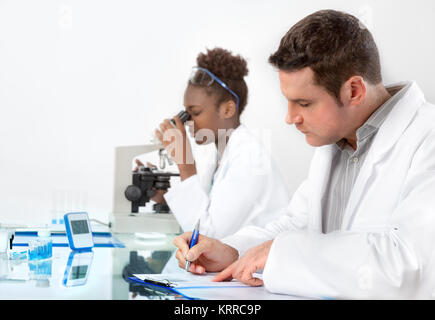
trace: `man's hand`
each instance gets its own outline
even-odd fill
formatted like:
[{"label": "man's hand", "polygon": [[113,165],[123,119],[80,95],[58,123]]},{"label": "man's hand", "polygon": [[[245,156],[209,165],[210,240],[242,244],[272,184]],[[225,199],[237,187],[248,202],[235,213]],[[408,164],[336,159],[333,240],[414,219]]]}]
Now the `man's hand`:
[{"label": "man's hand", "polygon": [[218,240],[207,237],[200,234],[196,245],[189,250],[189,244],[192,236],[192,232],[187,232],[175,238],[173,242],[178,249],[176,253],[176,257],[179,263],[179,266],[184,269],[186,265],[186,259],[192,262],[191,263],[188,271],[198,274],[202,274],[205,272],[217,272],[222,270],[238,259],[238,251],[232,247],[223,243]]},{"label": "man's hand", "polygon": [[176,126],[175,128],[168,119],[164,120],[160,125],[160,130],[156,129],[155,133],[157,137],[163,145],[171,158],[176,162],[180,172],[180,178],[182,181],[196,174],[196,168],[190,143],[186,136],[186,131],[184,125],[177,115],[172,119],[174,119]]},{"label": "man's hand", "polygon": [[263,280],[253,277],[253,273],[257,272],[259,270],[264,270],[265,266],[268,256],[273,240],[270,240],[247,251],[245,255],[240,259],[233,263],[231,265],[214,277],[213,281],[228,281],[234,278],[243,283],[253,286],[259,286],[263,285]]}]

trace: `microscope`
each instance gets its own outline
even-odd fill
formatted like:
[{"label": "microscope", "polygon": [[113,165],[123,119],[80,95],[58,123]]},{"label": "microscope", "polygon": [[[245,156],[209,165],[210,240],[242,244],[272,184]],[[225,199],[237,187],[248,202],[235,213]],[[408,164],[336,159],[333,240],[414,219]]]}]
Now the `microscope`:
[{"label": "microscope", "polygon": [[[154,142],[148,145],[130,146],[123,146],[115,148],[115,157],[113,211],[110,217],[111,228],[113,232],[118,233],[150,232],[173,233],[177,233],[181,232],[181,228],[167,205],[162,203],[154,203],[152,212],[139,212],[139,208],[145,206],[155,194],[157,190],[167,190],[170,186],[170,177],[179,176],[178,173],[165,172],[156,168],[149,168],[144,166],[140,166],[132,172],[131,168],[134,157],[142,154],[159,151],[160,169],[164,169],[167,161],[171,166],[172,162],[163,146],[160,142]],[[177,115],[184,124],[191,116],[185,111],[181,111]],[[171,121],[175,128],[175,122],[172,118]]]},{"label": "microscope", "polygon": [[[131,203],[131,212],[137,214],[140,206],[145,206],[156,193],[156,190],[161,190],[166,191],[171,186],[169,181],[171,176],[180,176],[176,173],[161,172],[154,168],[150,168],[143,166],[139,166],[137,171],[133,173],[133,184],[128,186],[124,192],[125,196]],[[165,203],[157,203],[153,205],[153,211],[157,213],[169,213],[170,209]]]}]

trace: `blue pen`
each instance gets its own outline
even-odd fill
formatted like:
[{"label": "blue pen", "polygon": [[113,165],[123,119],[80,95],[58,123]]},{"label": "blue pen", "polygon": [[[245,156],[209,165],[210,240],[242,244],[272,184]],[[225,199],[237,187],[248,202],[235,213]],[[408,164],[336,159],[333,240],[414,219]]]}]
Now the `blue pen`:
[{"label": "blue pen", "polygon": [[[189,249],[193,247],[193,246],[197,244],[198,239],[199,235],[200,221],[199,219],[198,221],[194,228],[193,232],[192,237],[189,244]],[[187,272],[190,266],[190,261],[187,261],[186,259],[186,265],[185,269]]]}]

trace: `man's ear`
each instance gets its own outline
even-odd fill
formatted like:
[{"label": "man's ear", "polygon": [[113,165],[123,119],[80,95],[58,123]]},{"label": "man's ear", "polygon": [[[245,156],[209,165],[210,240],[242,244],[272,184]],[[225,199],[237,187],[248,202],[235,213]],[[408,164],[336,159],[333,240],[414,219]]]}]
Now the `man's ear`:
[{"label": "man's ear", "polygon": [[367,88],[363,77],[359,76],[352,76],[343,84],[340,93],[341,102],[345,105],[351,106],[355,106],[360,105],[365,98],[367,93]]},{"label": "man's ear", "polygon": [[222,119],[229,119],[233,117],[236,113],[237,111],[237,107],[233,100],[229,100],[224,102],[219,106],[219,113]]}]

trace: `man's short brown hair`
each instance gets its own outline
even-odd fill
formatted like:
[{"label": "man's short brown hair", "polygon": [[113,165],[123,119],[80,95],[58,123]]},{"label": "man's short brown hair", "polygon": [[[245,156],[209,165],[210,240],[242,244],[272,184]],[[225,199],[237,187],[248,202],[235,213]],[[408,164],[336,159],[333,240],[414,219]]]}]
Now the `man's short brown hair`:
[{"label": "man's short brown hair", "polygon": [[372,84],[379,84],[382,80],[378,49],[371,34],[357,18],[349,14],[332,10],[321,10],[306,17],[294,25],[281,40],[278,50],[270,56],[269,62],[280,70],[287,71],[296,71],[309,66],[314,71],[316,83],[324,87],[333,96],[340,102],[340,89],[344,82],[354,75],[359,75]]}]

